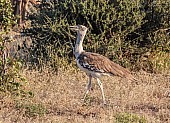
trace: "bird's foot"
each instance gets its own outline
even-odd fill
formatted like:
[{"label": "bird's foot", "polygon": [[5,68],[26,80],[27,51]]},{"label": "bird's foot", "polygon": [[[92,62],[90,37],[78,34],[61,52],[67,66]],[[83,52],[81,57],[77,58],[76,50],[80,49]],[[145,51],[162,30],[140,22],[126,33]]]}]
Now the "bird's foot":
[{"label": "bird's foot", "polygon": [[103,102],[104,107],[105,106],[107,105],[107,104],[105,100]]}]

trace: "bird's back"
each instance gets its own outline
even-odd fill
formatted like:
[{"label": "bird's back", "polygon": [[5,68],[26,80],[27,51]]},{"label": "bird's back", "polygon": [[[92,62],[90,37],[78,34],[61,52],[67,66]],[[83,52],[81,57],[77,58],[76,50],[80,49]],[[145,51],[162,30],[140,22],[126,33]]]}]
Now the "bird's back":
[{"label": "bird's back", "polygon": [[125,77],[131,80],[135,79],[134,78],[131,74],[130,71],[123,67],[115,63],[106,57],[96,53],[86,52],[82,52],[77,58],[77,63],[80,68],[81,69],[85,71],[86,72],[90,72],[106,75],[113,75],[123,77]]}]

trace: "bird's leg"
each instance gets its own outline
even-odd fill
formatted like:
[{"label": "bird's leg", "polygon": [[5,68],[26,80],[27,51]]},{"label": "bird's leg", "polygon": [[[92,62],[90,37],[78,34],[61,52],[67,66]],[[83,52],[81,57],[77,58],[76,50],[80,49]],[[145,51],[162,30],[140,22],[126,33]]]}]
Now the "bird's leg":
[{"label": "bird's leg", "polygon": [[86,92],[83,99],[85,100],[86,97],[91,87],[91,83],[92,77],[93,76],[89,75],[89,80],[87,86]]},{"label": "bird's leg", "polygon": [[102,83],[99,78],[96,78],[99,86],[100,88],[102,93],[103,103],[106,104],[104,92]]}]

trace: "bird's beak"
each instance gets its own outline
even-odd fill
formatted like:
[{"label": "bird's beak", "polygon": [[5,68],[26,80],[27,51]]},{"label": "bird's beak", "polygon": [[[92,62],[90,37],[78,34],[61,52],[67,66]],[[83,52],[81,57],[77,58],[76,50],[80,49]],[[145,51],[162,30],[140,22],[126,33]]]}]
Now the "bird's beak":
[{"label": "bird's beak", "polygon": [[78,31],[78,29],[79,31],[78,26],[69,26],[72,31]]}]

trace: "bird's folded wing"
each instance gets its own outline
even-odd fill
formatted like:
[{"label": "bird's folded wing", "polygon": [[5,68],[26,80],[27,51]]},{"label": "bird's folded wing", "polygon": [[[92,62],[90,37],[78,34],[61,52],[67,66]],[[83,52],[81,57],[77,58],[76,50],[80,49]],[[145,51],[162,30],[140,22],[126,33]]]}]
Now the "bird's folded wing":
[{"label": "bird's folded wing", "polygon": [[130,71],[115,63],[108,59],[108,58],[96,53],[86,52],[84,52],[80,54],[78,58],[79,62],[80,65],[85,68],[92,71],[97,72],[106,73],[118,76],[123,77],[129,78],[133,76],[131,75]]}]

